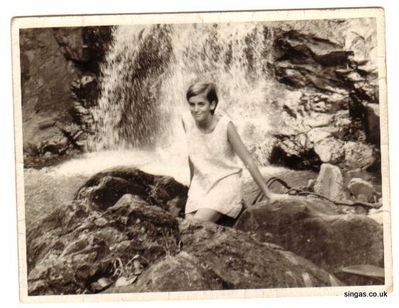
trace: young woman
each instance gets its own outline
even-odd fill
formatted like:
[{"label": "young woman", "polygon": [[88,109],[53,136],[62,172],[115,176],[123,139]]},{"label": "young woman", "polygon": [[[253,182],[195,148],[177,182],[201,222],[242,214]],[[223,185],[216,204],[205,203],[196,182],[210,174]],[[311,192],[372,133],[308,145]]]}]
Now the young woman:
[{"label": "young woman", "polygon": [[267,199],[271,201],[273,194],[269,191],[259,170],[246,147],[241,140],[233,123],[227,116],[214,113],[219,101],[214,83],[195,83],[188,88],[186,95],[192,117],[183,119],[183,124],[186,134],[189,154],[190,182],[188,197],[185,210],[186,216],[201,220],[216,222],[224,215],[234,218],[238,216],[242,208],[242,195],[241,178],[242,170],[237,161],[236,156],[240,158]]}]

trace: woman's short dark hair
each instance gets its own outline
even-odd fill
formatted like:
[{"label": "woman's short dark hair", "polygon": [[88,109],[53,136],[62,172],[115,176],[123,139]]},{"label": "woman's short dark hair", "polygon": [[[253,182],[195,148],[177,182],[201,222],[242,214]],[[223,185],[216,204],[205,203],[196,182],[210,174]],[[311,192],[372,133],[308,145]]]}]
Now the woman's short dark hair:
[{"label": "woman's short dark hair", "polygon": [[[209,103],[215,102],[215,110],[218,103],[218,98],[217,94],[216,85],[213,83],[208,83],[198,82],[193,84],[188,88],[188,89],[186,93],[186,98],[188,102],[191,97],[203,94],[206,96],[206,97]],[[212,110],[212,113],[214,113],[214,110]]]}]

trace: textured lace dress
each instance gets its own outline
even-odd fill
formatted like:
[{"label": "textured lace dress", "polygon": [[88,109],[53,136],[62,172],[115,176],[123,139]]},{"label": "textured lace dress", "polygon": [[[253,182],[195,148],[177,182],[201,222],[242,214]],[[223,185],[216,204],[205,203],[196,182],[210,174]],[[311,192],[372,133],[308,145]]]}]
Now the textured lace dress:
[{"label": "textured lace dress", "polygon": [[189,157],[193,165],[193,175],[188,194],[188,199],[186,205],[185,213],[194,212],[201,208],[207,208],[215,210],[230,217],[236,218],[240,212],[242,207],[242,185],[241,180],[242,168],[238,161],[236,156],[228,139],[227,132],[228,125],[231,120],[225,115],[221,115],[213,131],[209,133],[203,133],[198,129],[194,120],[190,115],[183,118],[183,123],[186,133]]}]

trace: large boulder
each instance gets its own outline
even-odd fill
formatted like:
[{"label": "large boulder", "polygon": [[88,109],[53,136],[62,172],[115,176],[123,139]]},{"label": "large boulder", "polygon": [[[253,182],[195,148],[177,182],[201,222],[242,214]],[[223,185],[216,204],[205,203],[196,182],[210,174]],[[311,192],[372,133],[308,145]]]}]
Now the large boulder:
[{"label": "large boulder", "polygon": [[199,260],[201,266],[211,270],[222,284],[224,289],[273,288],[302,287],[330,286],[339,284],[338,280],[333,276],[317,267],[312,263],[296,255],[277,246],[259,241],[249,234],[235,229],[223,227],[210,223],[199,223],[183,221],[180,225],[180,233],[183,250]]},{"label": "large boulder", "polygon": [[147,269],[133,282],[128,285],[111,287],[104,292],[109,293],[156,292],[165,291],[188,291],[234,289],[275,288],[304,287],[337,286],[342,284],[336,277],[319,268],[310,262],[276,245],[260,242],[249,234],[235,229],[223,227],[212,223],[180,220],[180,230],[182,251],[174,256],[167,256]]},{"label": "large boulder", "polygon": [[149,204],[158,206],[169,212],[174,216],[183,216],[184,212],[184,208],[187,197],[188,188],[169,177],[152,175],[135,168],[125,167],[116,167],[98,173],[93,176],[76,192],[75,199],[86,202],[96,209],[100,209],[104,210],[113,205],[125,194],[131,194],[139,196],[148,202]]},{"label": "large boulder", "polygon": [[137,280],[125,286],[114,286],[106,290],[105,293],[121,293],[144,292],[165,292],[188,291],[215,290],[224,289],[223,281],[210,269],[203,266],[201,260],[184,251],[179,252],[176,256],[168,255],[164,258],[146,270]]},{"label": "large boulder", "polygon": [[[321,200],[295,196],[297,197],[287,197],[268,205],[260,203],[247,209],[240,217],[235,225],[235,228],[255,234],[259,240],[274,243],[313,262],[322,268],[332,273],[339,272],[342,267],[363,264],[368,264],[383,267],[384,263],[383,234],[382,226],[370,218],[364,215],[348,214],[341,214],[339,209]],[[350,284],[349,280],[344,283]]]},{"label": "large boulder", "polygon": [[124,167],[111,169],[97,174],[92,177],[76,191],[74,201],[58,207],[38,221],[31,222],[27,231],[28,269],[29,294],[69,294],[85,292],[95,293],[107,288],[119,278],[130,280],[137,272],[137,261],[144,267],[154,263],[166,254],[173,255],[179,251],[179,235],[176,217],[181,215],[187,193],[187,188],[169,177],[156,176],[145,173],[137,169]]},{"label": "large boulder", "polygon": [[122,197],[116,204],[104,210],[96,210],[82,202],[76,201],[56,210],[38,222],[27,232],[28,272],[28,294],[33,295],[64,294],[95,293],[107,287],[120,277],[132,278],[137,272],[137,266],[144,267],[157,261],[167,254],[174,255],[179,251],[179,236],[177,219],[159,207],[151,206],[139,197],[127,194]]}]

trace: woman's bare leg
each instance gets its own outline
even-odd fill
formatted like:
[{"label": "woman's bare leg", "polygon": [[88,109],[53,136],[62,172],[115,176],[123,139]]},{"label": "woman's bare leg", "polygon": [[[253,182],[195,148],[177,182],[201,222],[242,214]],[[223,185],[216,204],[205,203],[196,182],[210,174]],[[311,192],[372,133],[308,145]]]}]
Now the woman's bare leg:
[{"label": "woman's bare leg", "polygon": [[222,214],[214,210],[205,208],[200,208],[202,209],[198,209],[194,216],[194,220],[195,219],[203,221],[217,222],[220,218],[222,215]]},{"label": "woman's bare leg", "polygon": [[185,215],[185,219],[193,220],[192,219],[194,218],[195,214],[195,212],[190,212],[192,213],[186,213]]}]

